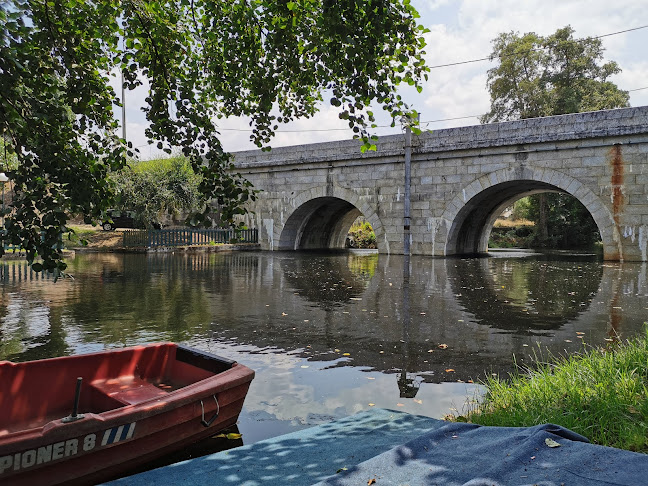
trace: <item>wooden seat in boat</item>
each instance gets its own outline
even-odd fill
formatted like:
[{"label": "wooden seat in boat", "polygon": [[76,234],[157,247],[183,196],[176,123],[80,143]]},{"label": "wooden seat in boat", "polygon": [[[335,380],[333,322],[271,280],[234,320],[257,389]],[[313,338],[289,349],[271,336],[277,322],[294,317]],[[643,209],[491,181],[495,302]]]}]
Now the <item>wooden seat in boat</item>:
[{"label": "wooden seat in boat", "polygon": [[93,381],[91,385],[96,389],[116,400],[126,404],[137,404],[152,399],[167,396],[168,392],[158,387],[150,382],[134,376],[122,376],[122,377]]}]

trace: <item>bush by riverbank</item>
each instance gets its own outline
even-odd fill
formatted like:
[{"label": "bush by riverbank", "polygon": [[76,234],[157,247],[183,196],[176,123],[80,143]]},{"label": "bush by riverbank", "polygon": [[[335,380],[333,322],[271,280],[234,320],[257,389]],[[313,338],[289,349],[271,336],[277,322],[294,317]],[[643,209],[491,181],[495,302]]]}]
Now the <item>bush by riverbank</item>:
[{"label": "bush by riverbank", "polygon": [[546,423],[558,424],[587,437],[594,443],[648,454],[648,333],[644,337],[628,341],[606,349],[595,349],[580,355],[552,359],[550,363],[542,362],[540,358],[536,358],[536,367],[532,370],[522,370],[506,380],[497,377],[486,380],[487,393],[465,417],[454,417],[454,420],[464,420],[483,425],[523,427]]},{"label": "bush by riverbank", "polygon": [[376,249],[376,239],[375,234],[369,222],[362,220],[360,217],[351,227],[347,236],[347,240],[350,246],[354,248],[367,249]]}]

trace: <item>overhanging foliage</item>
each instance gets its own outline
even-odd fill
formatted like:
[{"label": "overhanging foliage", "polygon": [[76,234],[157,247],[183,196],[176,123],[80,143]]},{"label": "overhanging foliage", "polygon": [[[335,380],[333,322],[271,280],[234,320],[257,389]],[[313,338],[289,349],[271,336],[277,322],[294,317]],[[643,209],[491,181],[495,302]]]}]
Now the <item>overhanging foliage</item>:
[{"label": "overhanging foliage", "polygon": [[[245,213],[244,203],[256,196],[248,181],[233,172],[230,156],[222,150],[216,119],[228,116],[250,116],[253,142],[265,148],[281,122],[314,115],[325,93],[331,93],[330,104],[340,107],[340,115],[364,142],[363,150],[374,148],[370,131],[374,118],[369,106],[377,105],[388,111],[395,120],[408,110],[395,90],[402,82],[420,89],[420,78],[427,76],[423,58],[422,27],[416,25],[417,14],[407,0],[190,0],[161,1],[123,0],[80,1],[70,0],[0,0],[0,129],[11,151],[16,154],[20,166],[9,173],[14,185],[14,206],[6,224],[7,238],[14,244],[23,246],[31,263],[39,255],[46,270],[65,270],[61,249],[69,214],[83,214],[87,222],[96,222],[115,199],[108,175],[123,168],[131,152],[117,134],[119,124],[113,110],[121,101],[110,85],[110,77],[123,72],[125,89],[134,89],[146,79],[150,87],[143,108],[150,125],[145,134],[166,152],[177,146],[202,178],[200,193],[220,204],[220,220],[233,225],[235,216]],[[206,221],[206,212],[196,216],[197,224]]]}]

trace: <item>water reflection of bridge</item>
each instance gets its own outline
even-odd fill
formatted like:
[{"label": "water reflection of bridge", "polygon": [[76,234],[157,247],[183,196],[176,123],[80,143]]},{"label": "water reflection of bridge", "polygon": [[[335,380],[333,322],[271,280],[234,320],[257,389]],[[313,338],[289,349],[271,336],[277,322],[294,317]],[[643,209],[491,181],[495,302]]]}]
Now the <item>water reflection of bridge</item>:
[{"label": "water reflection of bridge", "polygon": [[[537,344],[556,354],[583,349],[575,331],[585,333],[588,342],[598,344],[617,331],[626,337],[641,330],[647,291],[647,265],[629,264],[602,265],[580,262],[565,264],[518,260],[509,270],[511,259],[450,259],[412,258],[408,302],[403,299],[403,257],[347,254],[324,255],[287,252],[186,255],[85,255],[69,268],[76,280],[35,286],[30,283],[47,277],[32,275],[19,262],[0,267],[4,279],[3,317],[12,299],[29,300],[26,294],[38,288],[39,317],[48,323],[36,334],[25,325],[19,329],[0,323],[3,342],[20,342],[33,349],[28,356],[63,354],[70,347],[135,343],[154,340],[214,340],[252,347],[257,352],[298,354],[312,361],[329,362],[336,367],[351,365],[400,375],[400,379],[436,382],[476,379],[487,373],[510,371],[513,354],[522,364]],[[18,351],[6,351],[5,358]]]}]

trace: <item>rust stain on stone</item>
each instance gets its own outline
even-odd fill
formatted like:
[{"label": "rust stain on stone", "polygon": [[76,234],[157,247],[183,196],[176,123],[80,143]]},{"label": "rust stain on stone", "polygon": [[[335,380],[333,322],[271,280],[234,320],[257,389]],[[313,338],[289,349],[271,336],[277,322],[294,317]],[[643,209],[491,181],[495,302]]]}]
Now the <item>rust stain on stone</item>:
[{"label": "rust stain on stone", "polygon": [[611,182],[613,215],[615,222],[618,228],[620,224],[619,217],[623,210],[624,202],[624,196],[622,192],[622,187],[624,183],[624,168],[621,145],[616,143],[610,150],[610,163],[612,170]]}]

